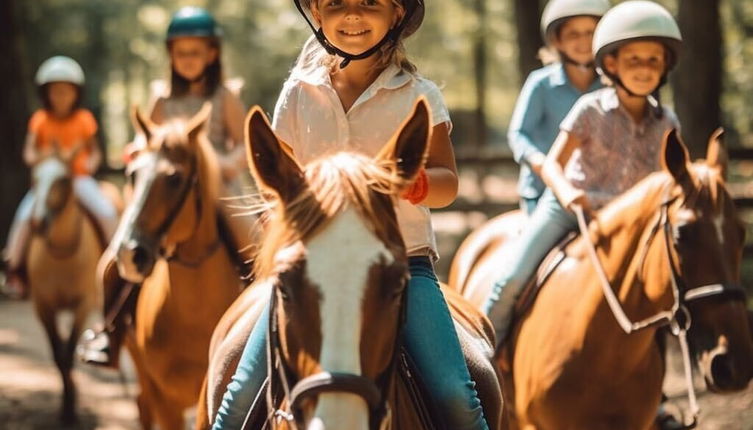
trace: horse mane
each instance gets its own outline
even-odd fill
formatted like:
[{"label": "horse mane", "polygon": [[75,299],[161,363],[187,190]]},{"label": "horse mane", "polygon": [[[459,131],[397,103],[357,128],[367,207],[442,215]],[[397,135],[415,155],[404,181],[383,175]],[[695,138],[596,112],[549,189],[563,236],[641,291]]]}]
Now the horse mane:
[{"label": "horse mane", "polygon": [[261,279],[273,275],[277,264],[276,257],[278,251],[300,241],[306,241],[326,227],[331,220],[348,208],[355,208],[367,222],[374,233],[393,252],[406,252],[398,225],[391,195],[406,185],[405,180],[395,173],[395,162],[379,162],[360,154],[340,152],[333,155],[320,157],[307,164],[304,170],[305,183],[300,192],[291,201],[283,202],[277,194],[266,196],[266,200],[257,211],[266,210],[268,216],[260,246],[254,261],[256,278]]},{"label": "horse mane", "polygon": [[[686,205],[694,207],[703,202],[714,211],[718,211],[729,196],[726,190],[724,179],[717,170],[709,167],[702,161],[697,161],[691,165],[688,171],[692,185],[691,189],[681,191],[682,187],[675,187],[675,180],[668,172],[661,170],[648,175],[627,191],[611,201],[598,212],[599,221],[617,220],[629,214],[654,213],[665,198],[669,197],[668,193],[676,196],[679,190],[682,194]],[[638,220],[633,215],[632,220]]]}]

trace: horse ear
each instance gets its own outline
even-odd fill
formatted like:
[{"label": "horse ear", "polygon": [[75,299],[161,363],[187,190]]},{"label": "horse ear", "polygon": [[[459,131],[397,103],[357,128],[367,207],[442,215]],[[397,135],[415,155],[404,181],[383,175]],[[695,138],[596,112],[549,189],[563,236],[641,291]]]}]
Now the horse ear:
[{"label": "horse ear", "polygon": [[682,185],[688,182],[689,176],[689,157],[687,149],[681,140],[676,129],[674,128],[665,133],[663,141],[662,156],[662,167],[673,176],[676,182]]},{"label": "horse ear", "polygon": [[147,142],[151,141],[153,127],[155,127],[151,120],[143,116],[143,115],[137,106],[133,105],[131,112],[131,118],[132,124],[137,133],[143,134],[145,137]]},{"label": "horse ear", "polygon": [[202,106],[198,113],[193,116],[188,122],[186,127],[189,143],[194,143],[198,141],[198,136],[204,129],[211,115],[212,110],[212,106],[211,102],[207,101]]},{"label": "horse ear", "polygon": [[288,145],[278,139],[272,130],[268,120],[259,106],[254,106],[249,112],[246,119],[245,136],[248,163],[251,172],[259,185],[275,192],[285,201],[289,201],[299,193],[304,182],[302,170],[294,158]]},{"label": "horse ear", "polygon": [[430,120],[431,116],[428,104],[425,98],[421,97],[416,101],[411,114],[404,122],[390,141],[382,149],[376,158],[380,160],[387,160],[394,161],[397,166],[397,172],[405,181],[410,181],[424,165],[427,158],[431,133]]},{"label": "horse ear", "polygon": [[719,172],[726,182],[727,176],[728,156],[725,144],[724,143],[724,137],[725,133],[723,128],[719,127],[713,132],[709,140],[706,158],[706,162],[708,166],[719,171]]}]

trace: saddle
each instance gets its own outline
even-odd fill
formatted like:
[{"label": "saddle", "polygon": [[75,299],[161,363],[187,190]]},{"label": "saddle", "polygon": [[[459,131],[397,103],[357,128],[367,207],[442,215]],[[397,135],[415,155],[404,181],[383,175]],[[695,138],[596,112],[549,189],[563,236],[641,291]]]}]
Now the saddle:
[{"label": "saddle", "polygon": [[508,338],[516,326],[520,317],[525,314],[535,301],[544,284],[554,271],[567,256],[566,251],[567,247],[579,236],[577,232],[573,231],[566,235],[547,255],[540,265],[535,275],[525,286],[514,305],[512,328],[508,332]]}]

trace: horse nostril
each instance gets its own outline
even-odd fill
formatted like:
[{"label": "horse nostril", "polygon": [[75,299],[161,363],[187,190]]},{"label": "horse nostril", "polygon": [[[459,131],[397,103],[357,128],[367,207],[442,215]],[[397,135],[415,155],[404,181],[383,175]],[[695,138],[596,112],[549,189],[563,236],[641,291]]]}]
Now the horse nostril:
[{"label": "horse nostril", "polygon": [[733,365],[728,354],[724,353],[725,354],[717,354],[712,358],[710,366],[711,375],[715,386],[722,390],[738,389],[735,379]]},{"label": "horse nostril", "polygon": [[143,246],[137,245],[133,250],[132,258],[134,263],[137,267],[139,271],[143,273],[146,268],[151,264],[151,259],[149,254],[147,250]]}]

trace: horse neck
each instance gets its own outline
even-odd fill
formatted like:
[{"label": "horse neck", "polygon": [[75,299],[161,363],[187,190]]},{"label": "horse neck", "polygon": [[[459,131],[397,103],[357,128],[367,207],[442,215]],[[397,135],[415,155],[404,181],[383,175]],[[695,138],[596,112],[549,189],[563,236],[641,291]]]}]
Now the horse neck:
[{"label": "horse neck", "polygon": [[77,248],[82,232],[83,213],[78,203],[75,193],[72,189],[63,208],[51,221],[46,233],[46,239],[49,247],[59,250],[64,250],[70,252],[74,252]]},{"label": "horse neck", "polygon": [[[599,252],[599,257],[612,286],[616,291],[622,307],[629,319],[633,322],[641,321],[671,308],[673,298],[670,287],[670,269],[667,263],[665,244],[665,233],[660,223],[662,201],[665,189],[664,182],[657,178],[644,182],[599,215],[599,230],[600,244],[596,248],[608,249],[608,253]],[[647,347],[653,345],[654,328],[648,328],[630,335]],[[623,334],[622,329],[615,323],[614,328]],[[609,308],[605,307],[608,312],[612,312]]]},{"label": "horse neck", "polygon": [[205,257],[208,250],[214,247],[219,237],[219,233],[217,225],[218,208],[216,203],[219,186],[219,174],[213,154],[208,154],[208,149],[200,146],[197,151],[197,181],[176,217],[176,222],[185,217],[188,211],[197,211],[194,231],[186,240],[176,244],[176,254],[182,259],[189,261],[196,261]]}]

